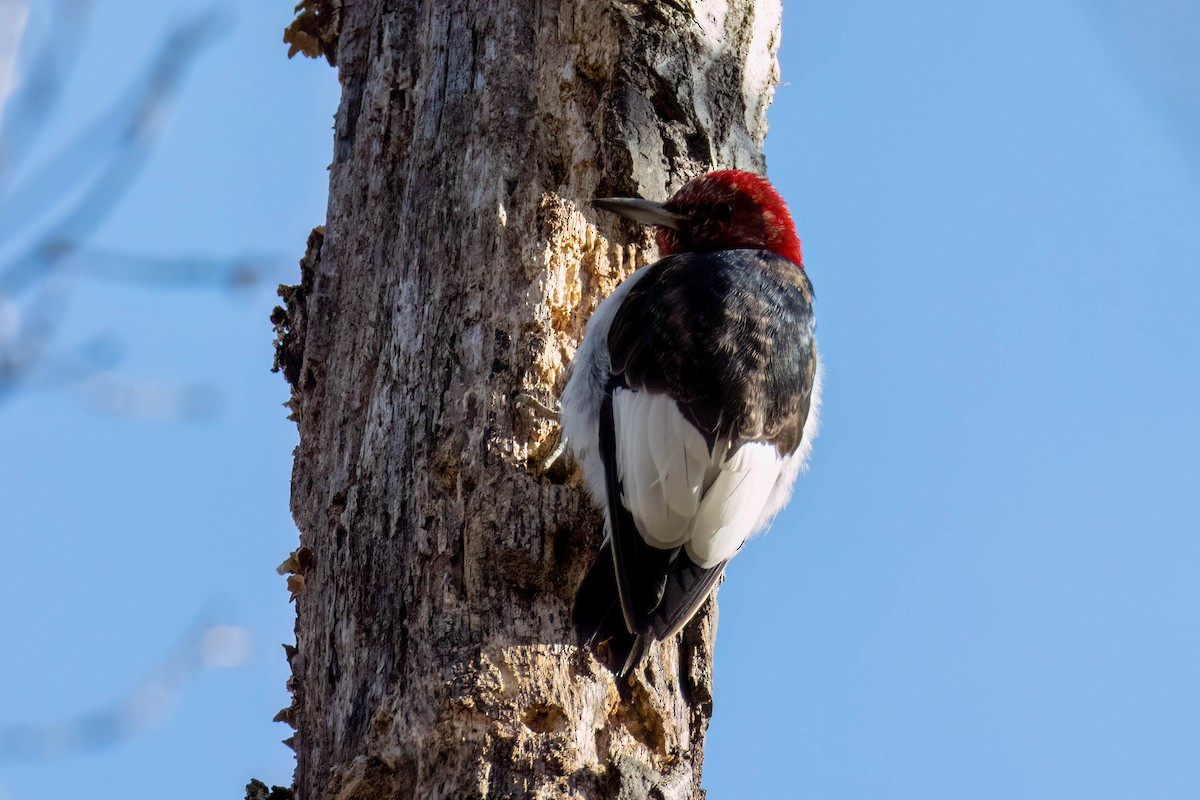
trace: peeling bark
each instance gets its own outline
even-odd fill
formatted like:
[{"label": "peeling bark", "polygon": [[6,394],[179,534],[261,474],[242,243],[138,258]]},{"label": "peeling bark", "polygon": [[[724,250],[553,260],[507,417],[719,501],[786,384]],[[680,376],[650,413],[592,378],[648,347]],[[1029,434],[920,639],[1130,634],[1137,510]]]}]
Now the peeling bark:
[{"label": "peeling bark", "polygon": [[297,601],[296,650],[289,652],[295,703],[283,718],[296,724],[297,790],[300,798],[453,797],[698,798],[705,730],[712,710],[713,603],[679,637],[654,648],[645,666],[620,684],[572,639],[569,604],[599,543],[601,519],[574,475],[540,476],[533,465],[553,445],[556,426],[513,400],[521,392],[554,404],[575,345],[597,300],[654,254],[651,236],[589,207],[593,196],[636,194],[661,200],[686,180],[718,166],[763,171],[764,114],[777,78],[778,0],[588,2],[584,0],[344,0],[335,48],[343,95],[336,119],[327,226],[310,238],[299,287],[289,287],[274,319],[280,332],[278,362],[292,387],[291,409],[301,431],[291,490],[305,558],[289,558]]}]

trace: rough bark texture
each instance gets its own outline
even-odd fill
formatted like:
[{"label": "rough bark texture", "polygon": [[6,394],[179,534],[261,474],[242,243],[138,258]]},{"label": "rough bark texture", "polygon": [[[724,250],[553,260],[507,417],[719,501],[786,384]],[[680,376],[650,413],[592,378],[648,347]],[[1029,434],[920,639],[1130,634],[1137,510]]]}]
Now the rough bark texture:
[{"label": "rough bark texture", "polygon": [[600,520],[574,475],[540,476],[532,466],[553,442],[556,425],[513,401],[522,392],[554,404],[574,347],[598,298],[655,254],[648,234],[591,209],[589,199],[607,194],[664,198],[688,178],[718,166],[762,171],[765,112],[775,81],[779,1],[620,2],[579,0],[344,0],[335,55],[344,92],[336,121],[327,228],[311,237],[301,285],[284,291],[287,307],[278,311],[280,365],[293,387],[292,406],[300,431],[291,498],[303,548],[290,562],[298,610],[296,650],[289,649],[295,704],[280,717],[295,724],[300,798],[697,797],[711,698],[715,611],[711,604],[677,640],[655,647],[645,667],[621,683],[573,642],[569,611],[574,590],[601,540]]}]

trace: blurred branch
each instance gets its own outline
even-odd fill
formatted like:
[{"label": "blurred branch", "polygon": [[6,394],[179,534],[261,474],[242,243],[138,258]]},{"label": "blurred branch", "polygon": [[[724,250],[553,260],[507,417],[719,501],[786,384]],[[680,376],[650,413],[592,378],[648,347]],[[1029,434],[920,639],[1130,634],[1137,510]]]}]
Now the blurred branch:
[{"label": "blurred branch", "polygon": [[[0,0],[0,123],[4,120],[4,108],[15,84],[15,68],[17,56],[24,33],[28,14],[27,6],[23,0]],[[0,168],[4,162],[4,155],[0,151]]]},{"label": "blurred branch", "polygon": [[0,242],[23,231],[64,202],[73,192],[81,194],[69,211],[20,258],[0,268],[0,292],[15,293],[52,268],[104,219],[131,185],[157,137],[166,106],[176,93],[183,75],[203,45],[225,26],[222,18],[210,13],[181,26],[168,37],[147,75],[93,125],[85,129],[38,170],[0,200]]},{"label": "blurred branch", "polygon": [[39,368],[47,341],[57,323],[67,296],[67,287],[60,282],[51,282],[38,291],[21,306],[12,298],[0,293],[0,402],[7,398]]},{"label": "blurred branch", "polygon": [[190,632],[179,646],[144,680],[125,697],[108,708],[57,724],[31,724],[0,727],[0,760],[26,760],[45,759],[88,752],[110,746],[157,723],[179,696],[185,687],[198,673],[207,668],[236,666],[245,662],[250,652],[250,636],[244,628],[228,625],[203,625]]},{"label": "blurred branch", "polygon": [[[56,106],[62,86],[78,52],[90,8],[89,0],[63,0],[55,4],[49,35],[45,36],[42,45],[32,57],[25,71],[28,77],[23,83],[22,91],[14,96],[0,131],[0,139],[4,144],[0,165],[5,165],[19,161],[42,128]],[[0,0],[0,28],[6,23],[8,15],[6,7],[14,9],[13,16],[20,15],[21,26],[12,30],[11,50],[7,51],[10,67],[14,66],[23,34],[28,9],[24,0]],[[7,88],[11,89],[16,83],[10,83]],[[6,53],[1,46],[0,53]]]},{"label": "blurred branch", "polygon": [[248,288],[265,282],[268,276],[281,270],[280,260],[267,256],[244,256],[222,257],[190,256],[166,257],[128,254],[78,248],[73,251],[69,264],[64,265],[79,277],[165,288],[209,288],[234,290]]},{"label": "blurred branch", "polygon": [[[65,317],[69,293],[65,278],[84,277],[129,283],[150,288],[213,288],[231,291],[259,284],[278,265],[275,259],[245,255],[222,257],[195,255],[151,256],[126,254],[87,247],[86,242],[131,187],[161,134],[165,111],[180,90],[184,76],[204,47],[229,26],[227,16],[209,11],[170,31],[150,64],[100,116],[32,170],[22,173],[15,188],[0,192],[0,253],[10,252],[0,259],[0,401],[23,386],[78,386],[81,399],[108,413],[167,419],[210,416],[219,405],[216,391],[202,387],[123,379],[109,372],[121,349],[109,346],[100,360],[94,346],[63,355],[49,353],[49,343]],[[22,0],[0,0],[0,91],[15,86],[0,131],[3,159],[0,178],[10,177],[53,114],[82,41],[89,5],[88,0],[59,0],[20,80],[14,79],[27,10]]]},{"label": "blurred branch", "polygon": [[[28,37],[28,8],[24,0],[0,0],[0,213],[0,403],[22,388],[71,388],[87,403],[110,414],[172,419],[209,416],[221,405],[215,388],[158,381],[135,381],[113,373],[124,349],[113,335],[94,336],[73,347],[51,350],[52,340],[62,325],[77,277],[126,282],[153,288],[212,288],[234,290],[259,283],[276,262],[263,257],[134,256],[88,247],[87,240],[130,188],[162,134],[164,113],[181,90],[183,78],[205,45],[228,26],[227,17],[210,11],[169,32],[149,65],[96,120],[30,169],[22,169],[61,103],[63,89],[81,49],[90,3],[86,0],[61,0],[32,9],[47,14],[35,44]],[[249,652],[249,636],[243,628],[226,625],[200,625],[128,695],[107,708],[59,723],[0,726],[0,760],[41,759],[84,752],[112,745],[158,722],[200,670],[243,663]]]},{"label": "blurred branch", "polygon": [[94,408],[116,416],[125,416],[144,420],[201,419],[215,416],[222,407],[222,396],[215,388],[204,385],[183,385],[171,382],[146,380],[136,381],[121,378],[111,373],[95,373],[79,384],[79,391],[86,402]]}]

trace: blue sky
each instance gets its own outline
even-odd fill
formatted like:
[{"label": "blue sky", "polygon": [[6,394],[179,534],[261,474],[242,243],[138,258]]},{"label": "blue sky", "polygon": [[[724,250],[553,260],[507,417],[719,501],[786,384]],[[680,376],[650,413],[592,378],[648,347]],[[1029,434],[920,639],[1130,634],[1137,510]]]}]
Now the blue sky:
[{"label": "blue sky", "polygon": [[[1181,1],[946,3],[785,3],[781,86],[767,146],[770,174],[793,207],[816,291],[827,382],[823,432],[790,508],[735,561],[721,593],[715,708],[704,773],[711,797],[916,798],[992,799],[1185,797],[1194,793],[1200,717],[1200,509],[1200,335],[1193,309],[1200,286],[1200,58],[1193,53],[1200,15]],[[223,412],[209,420],[154,422],[96,413],[69,391],[24,390],[0,403],[0,538],[6,546],[0,724],[67,719],[123,697],[205,615],[247,627],[255,644],[246,666],[200,673],[158,725],[108,750],[39,762],[0,762],[0,798],[20,800],[82,796],[237,798],[249,777],[287,784],[293,763],[273,714],[287,702],[282,641],[291,641],[292,610],[274,567],[296,543],[287,503],[294,426],[284,418],[285,383],[270,372],[272,286],[245,291],[161,290],[80,280],[54,345],[65,352],[100,334],[122,343],[119,376],[219,388]],[[291,280],[308,230],[323,220],[336,75],[324,62],[287,61],[279,38],[289,4],[243,4],[230,31],[194,63],[166,132],[136,183],[93,236],[96,246],[144,253],[273,254],[284,265],[271,280]],[[150,59],[166,31],[203,5],[135,1],[100,5],[45,148],[88,123]]]}]

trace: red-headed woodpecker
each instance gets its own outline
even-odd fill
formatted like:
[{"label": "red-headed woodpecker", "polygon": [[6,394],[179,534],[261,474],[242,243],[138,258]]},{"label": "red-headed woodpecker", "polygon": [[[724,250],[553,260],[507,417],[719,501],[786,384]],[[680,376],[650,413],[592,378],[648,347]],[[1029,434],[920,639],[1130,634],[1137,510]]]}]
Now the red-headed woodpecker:
[{"label": "red-headed woodpecker", "polygon": [[675,635],[693,616],[717,584],[729,559],[785,505],[815,436],[820,384],[810,283],[803,268],[800,243],[784,201],[767,180],[746,172],[722,169],[688,182],[664,204],[638,199],[598,199],[594,205],[656,228],[661,260],[634,272],[597,306],[574,359],[561,404],[562,429],[594,499],[605,509],[607,533],[602,550],[577,591],[572,617],[583,642],[593,648],[606,643],[608,664],[624,675],[640,662],[651,643]]}]

